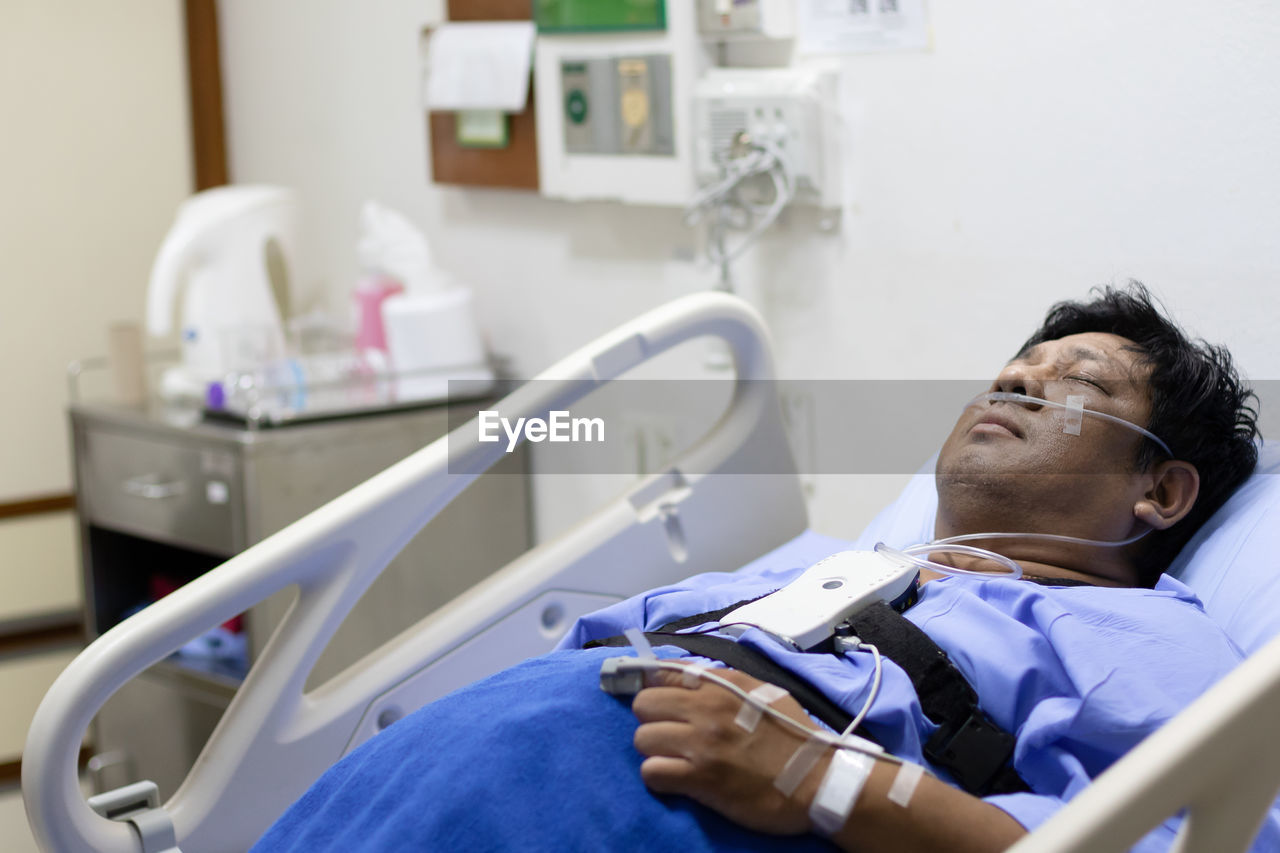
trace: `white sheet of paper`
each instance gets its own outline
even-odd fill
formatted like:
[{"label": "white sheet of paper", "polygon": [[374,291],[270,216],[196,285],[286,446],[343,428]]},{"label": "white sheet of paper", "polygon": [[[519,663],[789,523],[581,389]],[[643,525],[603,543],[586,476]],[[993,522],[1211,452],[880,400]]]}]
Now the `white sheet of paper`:
[{"label": "white sheet of paper", "polygon": [[838,54],[867,53],[928,48],[930,43],[925,0],[799,0],[797,7],[798,51],[805,54]]},{"label": "white sheet of paper", "polygon": [[521,112],[525,106],[529,83],[535,27],[532,21],[444,23],[432,31],[427,49],[426,108],[433,110],[500,110],[506,112]]}]

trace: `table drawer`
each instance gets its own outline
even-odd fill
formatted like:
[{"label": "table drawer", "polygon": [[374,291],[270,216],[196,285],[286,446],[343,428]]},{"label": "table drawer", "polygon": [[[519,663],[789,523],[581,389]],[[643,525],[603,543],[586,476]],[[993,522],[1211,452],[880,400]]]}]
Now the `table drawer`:
[{"label": "table drawer", "polygon": [[79,473],[84,516],[88,523],[219,554],[233,554],[236,549],[236,514],[242,502],[240,477],[236,456],[233,451],[165,442],[152,437],[125,434],[102,430],[87,430],[80,437]]}]

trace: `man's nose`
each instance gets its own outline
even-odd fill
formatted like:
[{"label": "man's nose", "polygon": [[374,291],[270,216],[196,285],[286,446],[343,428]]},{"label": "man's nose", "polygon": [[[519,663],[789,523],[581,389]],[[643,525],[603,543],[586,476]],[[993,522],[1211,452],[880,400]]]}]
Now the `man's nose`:
[{"label": "man's nose", "polygon": [[1034,366],[1017,363],[1012,363],[1005,366],[995,380],[995,390],[1008,393],[1018,393],[1033,397],[1044,398],[1045,394],[1044,380]]}]

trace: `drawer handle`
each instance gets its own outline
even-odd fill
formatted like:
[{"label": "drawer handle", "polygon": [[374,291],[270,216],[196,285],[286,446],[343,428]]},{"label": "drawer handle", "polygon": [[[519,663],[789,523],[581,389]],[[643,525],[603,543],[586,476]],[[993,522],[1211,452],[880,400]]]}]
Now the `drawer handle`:
[{"label": "drawer handle", "polygon": [[161,482],[158,475],[141,475],[125,481],[122,488],[126,494],[145,499],[157,500],[183,495],[186,490],[186,484],[182,481]]}]

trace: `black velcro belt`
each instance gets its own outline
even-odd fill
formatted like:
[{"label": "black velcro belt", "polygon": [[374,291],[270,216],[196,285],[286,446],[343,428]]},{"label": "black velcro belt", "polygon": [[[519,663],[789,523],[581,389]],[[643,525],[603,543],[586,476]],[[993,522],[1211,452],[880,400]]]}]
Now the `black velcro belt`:
[{"label": "black velcro belt", "polygon": [[934,764],[947,770],[963,789],[980,796],[1031,790],[1011,766],[1016,738],[995,724],[978,705],[978,696],[944,651],[926,633],[884,603],[876,602],[850,620],[853,631],[864,642],[874,644],[880,653],[896,663],[910,678],[924,714],[940,727],[924,746],[924,754]]},{"label": "black velcro belt", "polygon": [[[924,746],[924,754],[932,764],[946,770],[963,790],[978,796],[1031,790],[1011,765],[1016,738],[996,725],[977,704],[977,695],[962,674],[930,637],[886,604],[877,602],[850,620],[855,634],[907,672],[926,716],[940,727]],[[810,713],[837,732],[844,730],[853,717],[808,681],[787,670],[757,650],[723,637],[701,634],[676,634],[673,630],[713,621],[749,602],[743,601],[726,608],[677,620],[645,635],[654,645],[673,645],[700,656],[717,660],[756,678],[784,688]],[[586,643],[586,647],[625,647],[631,644],[623,635]]]}]

